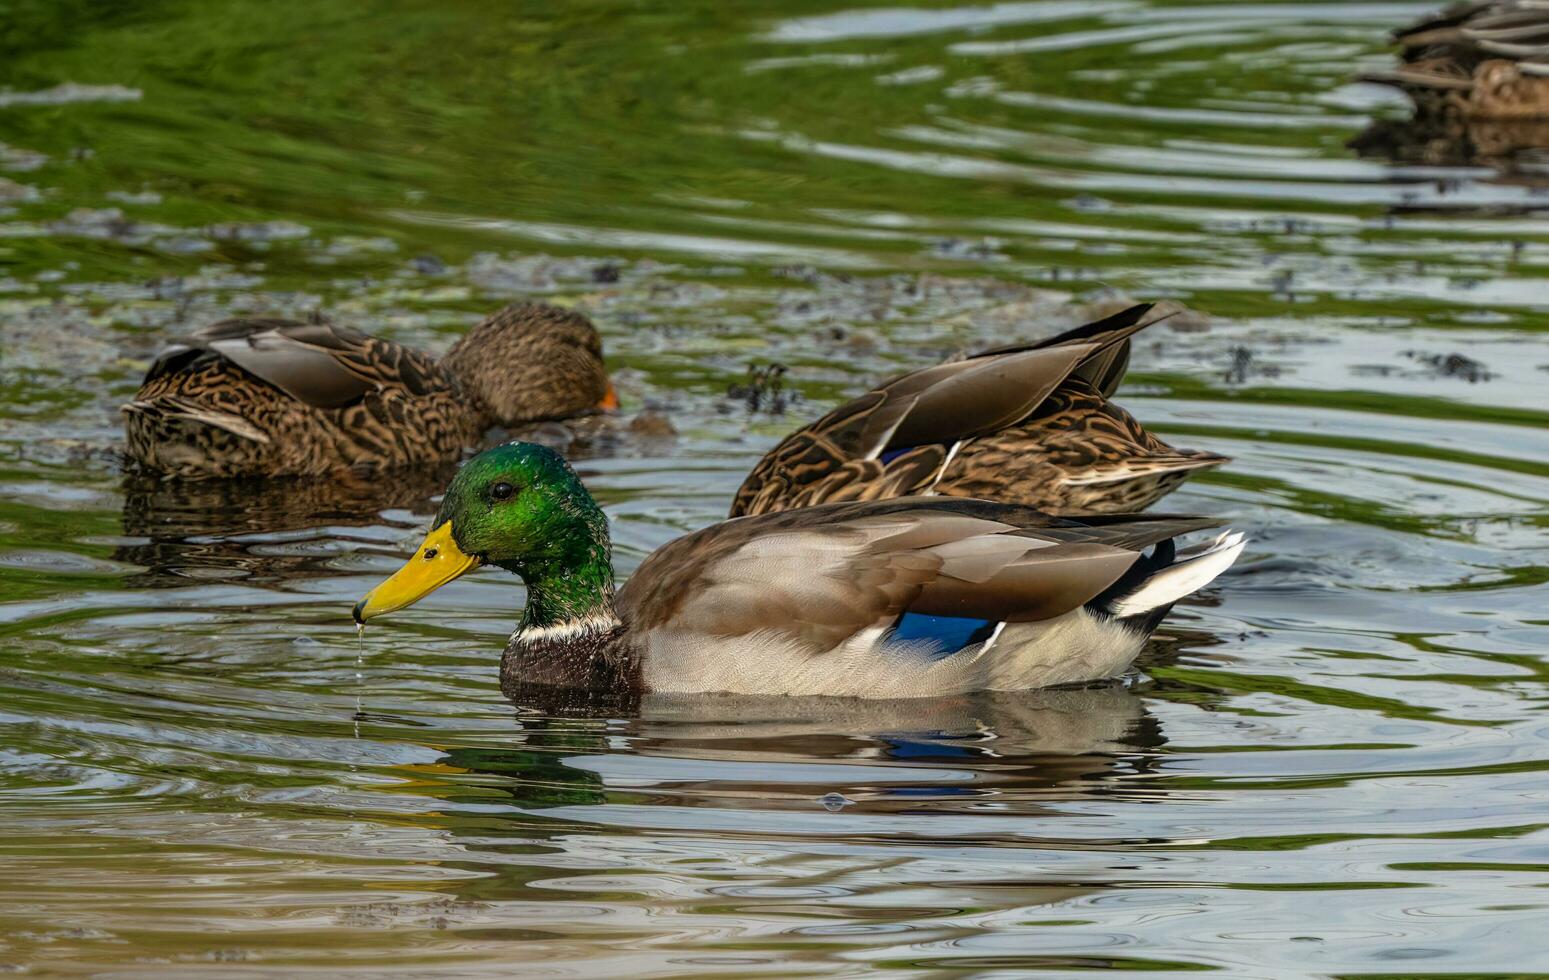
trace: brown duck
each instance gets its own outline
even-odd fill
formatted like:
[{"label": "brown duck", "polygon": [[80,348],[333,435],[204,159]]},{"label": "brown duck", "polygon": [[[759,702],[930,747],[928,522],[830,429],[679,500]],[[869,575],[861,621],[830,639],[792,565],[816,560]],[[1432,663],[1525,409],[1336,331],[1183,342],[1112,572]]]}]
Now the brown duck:
[{"label": "brown duck", "polygon": [[1417,119],[1444,117],[1499,120],[1549,120],[1549,5],[1539,0],[1488,0],[1458,3],[1393,35],[1403,63],[1397,70],[1368,74],[1366,80],[1397,86],[1415,102]]},{"label": "brown duck", "polygon": [[572,417],[618,404],[602,364],[600,337],[583,315],[539,303],[504,308],[474,327],[439,360],[403,345],[321,320],[306,322],[264,318],[240,318],[221,321],[168,347],[155,359],[135,399],[125,406],[128,455],[145,471],[184,478],[307,475],[435,463],[456,459],[489,428]]},{"label": "brown duck", "polygon": [[1182,311],[1176,303],[1135,306],[1113,316],[1031,344],[1003,348],[909,373],[887,382],[787,437],[757,464],[736,494],[730,516],[771,513],[820,503],[931,494],[989,499],[1031,506],[1048,513],[1070,516],[1131,512],[1146,508],[1198,472],[1230,461],[1214,453],[1173,448],[1144,429],[1130,414],[1108,400],[1125,375],[1132,335]]}]

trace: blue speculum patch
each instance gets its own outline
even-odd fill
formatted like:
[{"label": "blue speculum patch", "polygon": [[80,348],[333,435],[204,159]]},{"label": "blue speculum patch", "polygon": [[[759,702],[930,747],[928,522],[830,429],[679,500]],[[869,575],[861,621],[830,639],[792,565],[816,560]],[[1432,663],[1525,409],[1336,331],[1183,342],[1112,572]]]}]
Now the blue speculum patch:
[{"label": "blue speculum patch", "polygon": [[885,465],[891,462],[900,456],[917,447],[903,447],[901,448],[890,449],[881,453],[879,457],[880,461]]},{"label": "blue speculum patch", "polygon": [[996,621],[973,618],[938,616],[906,612],[899,618],[894,631],[895,639],[903,641],[933,640],[941,645],[940,657],[953,654],[971,645],[980,643],[989,638],[997,625]]}]

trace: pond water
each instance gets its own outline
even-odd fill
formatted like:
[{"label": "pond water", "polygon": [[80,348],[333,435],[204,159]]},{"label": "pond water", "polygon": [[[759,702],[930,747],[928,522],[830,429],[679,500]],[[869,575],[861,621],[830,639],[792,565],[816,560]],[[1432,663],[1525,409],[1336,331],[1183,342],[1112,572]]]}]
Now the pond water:
[{"label": "pond water", "polygon": [[[1549,722],[1544,714],[1549,643],[1548,168],[1427,170],[1357,158],[1344,144],[1395,99],[1350,77],[1388,62],[1383,33],[1426,9],[1425,3],[1038,1],[951,6],[598,1],[495,9],[483,4],[21,0],[0,25],[0,972],[97,975],[646,976],[1067,975],[1089,971],[1417,977],[1549,975]],[[116,413],[161,341],[233,311],[311,312],[441,351],[482,312],[526,296],[566,302],[596,318],[630,416],[648,407],[677,430],[595,432],[570,448],[613,523],[621,575],[661,542],[722,516],[741,477],[778,435],[888,372],[1066,326],[1130,298],[1178,297],[1197,313],[1142,338],[1120,401],[1173,441],[1235,456],[1164,506],[1225,516],[1254,539],[1239,566],[1175,612],[1123,685],[908,703],[660,698],[601,718],[502,699],[497,656],[521,603],[519,582],[484,571],[357,638],[348,607],[413,547],[444,474],[409,475],[358,485],[187,488],[124,481]],[[786,365],[778,394],[746,395],[748,369]]]}]

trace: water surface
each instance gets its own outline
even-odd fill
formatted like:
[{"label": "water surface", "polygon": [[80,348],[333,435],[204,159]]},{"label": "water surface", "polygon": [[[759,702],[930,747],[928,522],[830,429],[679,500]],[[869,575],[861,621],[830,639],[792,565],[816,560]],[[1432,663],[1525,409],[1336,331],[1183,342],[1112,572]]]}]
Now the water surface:
[{"label": "water surface", "polygon": [[[1383,31],[1426,9],[1415,3],[1014,2],[950,7],[788,3],[518,5],[162,2],[128,9],[24,1],[0,27],[0,934],[0,970],[91,975],[948,975],[1119,972],[1420,977],[1548,975],[1549,789],[1544,653],[1549,646],[1549,439],[1546,412],[1549,221],[1543,166],[1423,168],[1358,158],[1344,144],[1394,100],[1349,78],[1384,61]],[[357,639],[347,608],[412,548],[444,476],[408,475],[356,485],[186,488],[123,479],[116,410],[164,339],[234,311],[330,315],[438,351],[489,308],[531,296],[578,306],[600,324],[630,414],[653,406],[678,433],[596,432],[570,448],[613,522],[621,575],[659,544],[722,516],[743,473],[782,432],[888,372],[1067,326],[1133,298],[1177,297],[1196,313],[1141,340],[1121,402],[1173,440],[1237,457],[1166,504],[1227,517],[1254,537],[1239,567],[1178,609],[1122,685],[905,703],[714,698],[658,699],[613,714],[500,697],[496,661],[522,596],[503,572],[480,572]],[[786,365],[778,398],[734,394],[753,366]]]}]

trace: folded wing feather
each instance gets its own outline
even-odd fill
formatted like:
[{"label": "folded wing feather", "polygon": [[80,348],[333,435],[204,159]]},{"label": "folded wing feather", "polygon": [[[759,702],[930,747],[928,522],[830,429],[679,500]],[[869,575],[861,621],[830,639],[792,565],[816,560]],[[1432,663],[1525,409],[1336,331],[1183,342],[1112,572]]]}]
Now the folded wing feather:
[{"label": "folded wing feather", "polygon": [[658,551],[641,566],[619,596],[619,610],[637,631],[664,629],[727,639],[763,632],[785,635],[817,655],[836,649],[862,631],[888,627],[904,612],[1022,622],[1056,618],[1092,600],[1114,584],[1151,544],[1216,522],[1185,518],[1123,518],[1092,526],[1045,517],[1027,508],[958,498],[906,498],[881,504],[834,504],[730,521],[682,538]]}]

